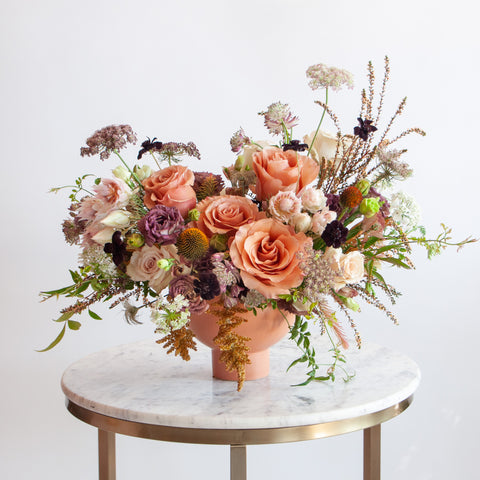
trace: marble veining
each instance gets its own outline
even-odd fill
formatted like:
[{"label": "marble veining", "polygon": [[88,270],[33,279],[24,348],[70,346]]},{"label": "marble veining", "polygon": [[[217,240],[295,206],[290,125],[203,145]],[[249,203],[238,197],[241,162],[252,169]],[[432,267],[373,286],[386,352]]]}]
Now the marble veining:
[{"label": "marble veining", "polygon": [[[210,350],[200,344],[198,352],[192,352],[192,360],[188,363],[177,357],[166,355],[165,350],[152,340],[123,345],[92,354],[72,364],[63,374],[62,388],[67,398],[87,409],[121,419],[158,425],[193,428],[272,428],[308,425],[346,419],[372,413],[399,403],[415,391],[420,381],[420,373],[416,364],[405,355],[375,344],[364,344],[361,350],[352,349],[347,352],[347,369],[356,374],[354,379],[345,384],[339,371],[335,383],[312,383],[303,387],[292,387],[305,379],[303,365],[297,365],[286,373],[286,368],[298,355],[298,347],[286,339],[270,349],[271,372],[268,378],[246,382],[241,392],[236,392],[236,383],[211,378]],[[317,352],[329,352],[324,337],[316,340]]]}]

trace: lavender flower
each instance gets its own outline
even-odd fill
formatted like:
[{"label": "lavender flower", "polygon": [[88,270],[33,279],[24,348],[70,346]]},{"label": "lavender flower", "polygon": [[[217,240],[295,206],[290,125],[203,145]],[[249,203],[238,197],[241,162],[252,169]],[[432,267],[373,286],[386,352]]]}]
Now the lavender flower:
[{"label": "lavender flower", "polygon": [[166,245],[175,243],[179,234],[184,230],[184,221],[182,216],[176,207],[170,207],[162,205],[157,205],[141,219],[137,223],[138,228],[145,238],[145,243],[151,247],[155,243]]},{"label": "lavender flower", "polygon": [[194,286],[194,277],[187,275],[179,275],[172,280],[169,285],[169,294],[172,298],[182,294],[184,298],[188,300],[190,313],[197,314],[204,313],[209,307],[208,303],[201,298],[195,291]]},{"label": "lavender flower", "polygon": [[81,147],[81,156],[92,156],[100,153],[100,159],[103,160],[107,159],[113,151],[118,151],[126,146],[127,143],[135,144],[137,139],[132,129],[129,125],[111,125],[98,130],[90,137],[86,140],[87,147]]},{"label": "lavender flower", "polygon": [[285,128],[288,130],[292,128],[298,124],[298,117],[294,116],[290,111],[288,104],[283,104],[280,102],[276,102],[269,106],[266,112],[260,112],[259,115],[264,115],[264,124],[272,135],[279,135],[283,133]]},{"label": "lavender flower", "polygon": [[343,85],[347,86],[349,89],[353,89],[353,75],[346,70],[334,67],[329,67],[324,64],[318,64],[308,67],[306,75],[310,80],[309,85],[313,91],[319,88],[330,88],[334,91],[337,91],[341,89]]},{"label": "lavender flower", "polygon": [[240,129],[236,131],[232,137],[231,136],[230,143],[232,152],[237,153],[241,151],[245,145],[247,145],[251,143],[251,139],[247,136],[246,135],[242,127]]}]

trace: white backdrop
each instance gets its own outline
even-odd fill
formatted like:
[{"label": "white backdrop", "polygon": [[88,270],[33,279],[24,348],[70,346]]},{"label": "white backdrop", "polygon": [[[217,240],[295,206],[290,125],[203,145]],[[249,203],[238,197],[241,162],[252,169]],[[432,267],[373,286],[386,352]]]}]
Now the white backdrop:
[{"label": "white backdrop", "polygon": [[[130,327],[122,321],[120,311],[107,312],[102,323],[87,319],[79,332],[68,332],[62,344],[48,354],[35,353],[57,335],[58,325],[51,322],[61,305],[39,302],[38,292],[68,283],[67,268],[75,265],[77,251],[64,243],[60,227],[68,205],[67,194],[47,194],[49,187],[67,184],[83,172],[106,173],[117,164],[79,157],[79,148],[95,129],[114,123],[130,123],[141,138],[156,136],[163,140],[195,141],[204,157],[200,170],[217,170],[233,161],[227,141],[240,124],[255,138],[264,138],[262,120],[255,114],[275,101],[289,102],[302,121],[299,131],[312,131],[320,113],[303,73],[309,65],[321,62],[346,68],[355,74],[356,89],[332,95],[331,100],[347,131],[356,124],[360,86],[364,86],[366,61],[374,60],[380,78],[385,53],[392,59],[392,78],[385,110],[386,119],[404,95],[409,97],[407,109],[398,126],[421,126],[428,136],[408,138],[408,159],[416,173],[404,188],[422,204],[425,225],[433,235],[442,221],[454,227],[455,237],[480,236],[478,123],[480,70],[479,39],[474,2],[437,0],[392,2],[378,1],[267,0],[221,1],[85,0],[79,3],[57,0],[3,0],[0,18],[0,121],[2,181],[1,279],[0,368],[2,390],[0,409],[0,479],[90,479],[96,476],[96,431],[66,413],[59,385],[61,373],[71,362],[99,348],[153,336],[153,326]],[[402,324],[398,327],[376,312],[366,309],[358,323],[365,340],[386,344],[405,352],[417,361],[424,375],[414,403],[403,415],[383,426],[383,468],[385,479],[477,479],[479,410],[478,343],[479,243],[457,253],[452,249],[430,263],[418,251],[416,272],[388,271],[390,280],[404,293],[396,309]],[[249,448],[249,479],[298,477],[361,479],[361,437],[360,433],[314,442]],[[227,447],[178,445],[122,437],[118,438],[118,478],[227,479]]]}]

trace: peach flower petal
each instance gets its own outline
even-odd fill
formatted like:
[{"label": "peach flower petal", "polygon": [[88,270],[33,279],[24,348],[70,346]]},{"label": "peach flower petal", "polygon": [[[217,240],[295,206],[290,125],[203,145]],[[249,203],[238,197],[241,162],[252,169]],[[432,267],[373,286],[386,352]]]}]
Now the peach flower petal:
[{"label": "peach flower petal", "polygon": [[253,154],[253,169],[257,177],[257,182],[255,186],[255,193],[258,200],[267,200],[276,194],[281,191],[292,191],[298,194],[306,187],[317,178],[319,171],[319,166],[315,161],[308,157],[291,150],[284,152],[281,148],[272,147],[270,148],[265,148],[260,152]]},{"label": "peach flower petal", "polygon": [[304,233],[296,233],[292,227],[284,224],[273,218],[263,219],[241,226],[237,232],[230,246],[230,253],[233,264],[240,270],[240,274],[244,283],[248,288],[257,290],[267,298],[278,298],[278,295],[289,293],[290,289],[300,285],[303,279],[303,274],[299,266],[299,260],[296,254],[312,241]]}]

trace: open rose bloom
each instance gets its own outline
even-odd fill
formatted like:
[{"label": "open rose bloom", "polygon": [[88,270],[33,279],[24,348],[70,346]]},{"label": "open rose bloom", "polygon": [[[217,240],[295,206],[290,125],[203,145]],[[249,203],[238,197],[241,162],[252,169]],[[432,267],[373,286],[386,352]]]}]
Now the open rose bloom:
[{"label": "open rose bloom", "polygon": [[[335,378],[335,365],[344,358],[339,348],[349,345],[341,323],[354,326],[353,315],[359,315],[361,301],[379,308],[395,321],[395,316],[385,304],[399,295],[387,278],[390,267],[413,268],[409,254],[415,242],[426,248],[430,257],[451,243],[447,230],[434,241],[428,241],[418,224],[418,211],[405,195],[381,190],[407,178],[412,171],[400,157],[406,150],[391,149],[391,144],[411,133],[424,134],[419,128],[389,135],[392,122],[381,128],[379,118],[369,118],[368,113],[381,111],[371,98],[362,97],[361,117],[353,112],[347,132],[325,133],[322,125],[331,119],[337,128],[339,123],[330,106],[322,102],[321,89],[335,91],[353,85],[351,73],[318,63],[306,72],[320,108],[318,124],[299,127],[299,118],[287,105],[277,101],[261,113],[270,138],[256,140],[241,128],[231,137],[232,156],[223,167],[224,176],[203,170],[195,144],[146,139],[132,154],[133,161],[129,163],[123,150],[137,139],[129,125],[110,126],[95,132],[81,151],[83,156],[100,155],[100,159],[112,163],[112,178],[80,177],[72,190],[68,216],[62,226],[66,241],[80,249],[79,266],[71,270],[73,285],[43,293],[46,298],[65,296],[74,302],[57,320],[64,328],[47,349],[59,343],[67,328],[79,329],[78,314],[84,311],[96,319],[95,302],[124,306],[128,322],[137,323],[136,317],[147,311],[163,336],[159,341],[186,360],[196,343],[190,326],[191,316],[210,312],[218,317],[232,337],[216,340],[240,373],[249,360],[243,338],[231,325],[244,322],[241,312],[276,310],[294,319],[288,327],[303,360],[299,365],[308,364],[307,383],[318,378]],[[327,333],[332,342],[333,363],[322,375],[307,340],[309,328]],[[351,334],[360,342],[356,328]],[[461,246],[474,240],[468,239],[456,245]]]}]

